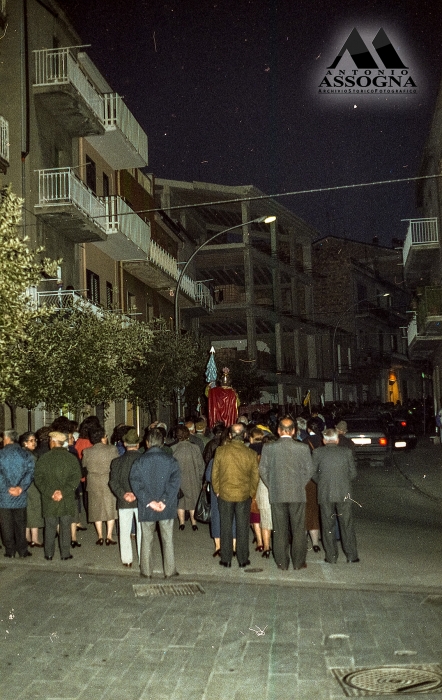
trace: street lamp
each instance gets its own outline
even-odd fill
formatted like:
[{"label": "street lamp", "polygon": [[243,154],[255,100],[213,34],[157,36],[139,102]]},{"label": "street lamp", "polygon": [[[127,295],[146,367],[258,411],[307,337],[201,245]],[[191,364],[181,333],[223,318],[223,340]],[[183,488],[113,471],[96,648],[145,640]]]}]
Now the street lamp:
[{"label": "street lamp", "polygon": [[[334,401],[339,400],[338,391],[338,382],[337,378],[338,372],[336,352],[336,336],[338,328],[340,324],[343,319],[352,309],[356,307],[361,303],[366,302],[371,300],[366,298],[352,303],[339,317],[337,322],[334,328],[332,339],[332,349],[333,371],[333,397]],[[374,300],[382,297],[389,297],[391,293],[384,293],[382,294],[375,295]]]},{"label": "street lamp", "polygon": [[240,227],[255,223],[271,223],[276,220],[276,216],[261,216],[250,221],[241,223],[227,229],[218,232],[205,241],[197,247],[190,257],[185,263],[179,275],[176,287],[174,304],[175,316],[175,330],[178,334],[180,321],[179,314],[179,305],[178,305],[181,282],[189,264],[202,248],[209,244],[217,237]]}]

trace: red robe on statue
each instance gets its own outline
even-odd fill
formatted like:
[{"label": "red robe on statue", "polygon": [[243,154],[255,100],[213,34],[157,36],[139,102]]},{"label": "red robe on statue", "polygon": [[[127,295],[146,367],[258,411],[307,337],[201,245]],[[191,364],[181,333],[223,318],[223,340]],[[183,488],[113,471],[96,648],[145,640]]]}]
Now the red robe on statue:
[{"label": "red robe on statue", "polygon": [[209,390],[208,397],[208,403],[209,425],[211,429],[217,422],[222,421],[228,427],[236,422],[238,416],[236,391],[230,387],[214,387]]}]

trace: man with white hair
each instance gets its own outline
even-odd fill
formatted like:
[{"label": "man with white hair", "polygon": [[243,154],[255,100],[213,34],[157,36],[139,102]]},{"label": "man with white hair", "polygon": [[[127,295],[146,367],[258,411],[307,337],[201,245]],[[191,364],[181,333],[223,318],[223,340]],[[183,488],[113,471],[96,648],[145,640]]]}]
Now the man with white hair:
[{"label": "man with white hair", "polygon": [[3,448],[0,452],[0,525],[3,542],[6,550],[5,557],[14,558],[17,551],[21,558],[32,556],[28,550],[26,538],[26,520],[27,490],[32,482],[34,471],[34,460],[31,453],[18,445],[18,433],[14,430],[3,431]]},{"label": "man with white hair", "polygon": [[329,563],[337,563],[338,549],[335,534],[335,518],[338,517],[341,536],[342,547],[349,563],[355,563],[359,562],[356,539],[352,518],[352,500],[350,494],[350,484],[357,474],[353,454],[351,448],[339,446],[339,435],[337,429],[328,429],[323,432],[324,445],[314,450],[312,456],[315,472],[311,478],[318,484],[318,502],[320,507],[322,526],[322,540],[325,552],[325,561]]},{"label": "man with white hair", "polygon": [[76,515],[76,507],[75,492],[81,477],[80,461],[66,449],[68,438],[66,434],[55,430],[49,434],[49,441],[50,451],[46,453],[38,460],[35,470],[35,483],[42,496],[42,509],[45,522],[44,541],[44,552],[46,560],[52,560],[55,552],[55,541],[58,525],[59,527],[59,543],[61,560],[73,559],[70,553],[71,531],[71,524]]}]

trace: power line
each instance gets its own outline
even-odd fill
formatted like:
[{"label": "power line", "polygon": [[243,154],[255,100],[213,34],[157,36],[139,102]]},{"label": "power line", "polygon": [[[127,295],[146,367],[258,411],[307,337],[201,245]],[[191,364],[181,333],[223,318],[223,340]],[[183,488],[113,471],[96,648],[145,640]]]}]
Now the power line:
[{"label": "power line", "polygon": [[[178,210],[242,202],[251,201],[265,200],[298,195],[360,188],[380,185],[401,183],[432,179],[442,177],[442,174],[433,174],[435,175],[420,176],[397,179],[386,180],[337,186],[308,189],[289,192],[266,195],[258,195],[251,197],[244,197],[206,202],[171,206],[166,208],[166,211]],[[136,212],[122,212],[118,216],[127,215],[160,212],[165,210],[164,206],[145,210],[139,210]],[[107,215],[93,217],[94,219],[103,218]]]}]

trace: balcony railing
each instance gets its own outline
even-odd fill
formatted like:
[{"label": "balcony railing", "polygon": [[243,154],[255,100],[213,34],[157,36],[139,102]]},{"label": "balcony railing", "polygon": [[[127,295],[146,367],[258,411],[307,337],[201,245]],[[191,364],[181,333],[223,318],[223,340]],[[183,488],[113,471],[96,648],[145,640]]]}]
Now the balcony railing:
[{"label": "balcony railing", "polygon": [[39,207],[57,207],[68,204],[72,204],[86,216],[94,221],[95,225],[106,233],[107,210],[104,202],[97,198],[89,188],[76,176],[71,168],[57,168],[48,170],[38,170],[39,184]]},{"label": "balcony railing", "polygon": [[420,289],[420,295],[416,315],[418,333],[420,334],[424,332],[430,317],[442,317],[442,286],[431,286]]},{"label": "balcony railing", "polygon": [[410,219],[403,249],[403,262],[405,264],[411,248],[414,246],[424,246],[437,244],[439,242],[438,231],[437,218],[425,218],[421,219]]},{"label": "balcony railing", "polygon": [[119,95],[115,93],[108,93],[103,95],[104,101],[104,125],[107,130],[118,128],[141,156],[146,163],[148,162],[148,143],[147,136]]},{"label": "balcony railing", "polygon": [[56,291],[37,292],[37,303],[38,307],[45,307],[55,311],[75,308],[88,309],[98,315],[102,312],[101,308],[82,296],[79,290],[58,290]]},{"label": "balcony railing", "polygon": [[213,298],[208,287],[201,282],[194,282],[195,286],[196,296],[196,301],[200,303],[204,307],[211,311],[213,310]]},{"label": "balcony railing", "polygon": [[35,87],[45,87],[57,85],[72,84],[79,94],[103,124],[104,120],[104,102],[103,97],[95,88],[87,78],[81,69],[76,59],[69,48],[60,48],[56,49],[43,49],[34,51],[35,59]]},{"label": "balcony railing", "polygon": [[151,240],[149,254],[149,261],[151,262],[167,273],[172,279],[177,280],[179,273],[176,259],[174,258],[156,243],[155,241]]},{"label": "balcony railing", "polygon": [[111,196],[104,200],[107,212],[107,219],[105,220],[107,233],[112,234],[120,232],[145,253],[148,254],[150,249],[150,225],[138,216],[124,201],[121,197],[115,196]]},{"label": "balcony railing", "polygon": [[4,117],[0,116],[0,158],[4,165],[9,165],[9,123]]}]

